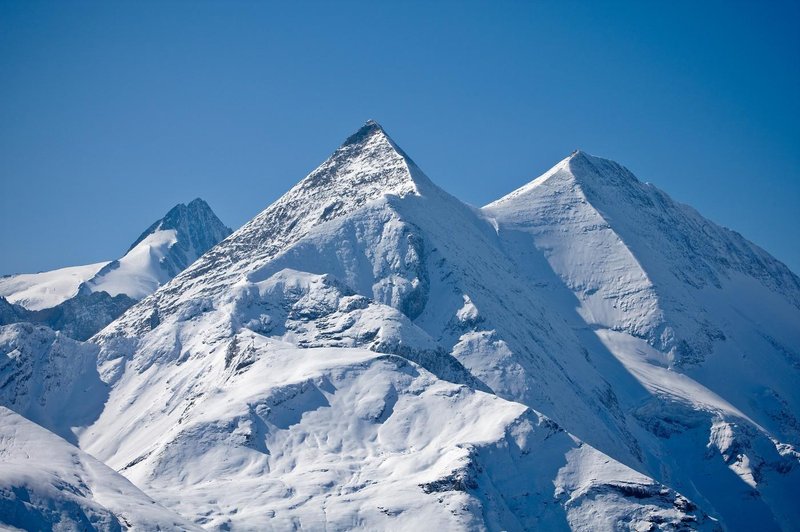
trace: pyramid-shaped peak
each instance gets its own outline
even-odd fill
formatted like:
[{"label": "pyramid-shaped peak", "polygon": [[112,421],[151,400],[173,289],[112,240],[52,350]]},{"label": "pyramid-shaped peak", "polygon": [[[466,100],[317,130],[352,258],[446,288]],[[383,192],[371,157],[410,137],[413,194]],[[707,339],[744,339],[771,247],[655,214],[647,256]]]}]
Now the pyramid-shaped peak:
[{"label": "pyramid-shaped peak", "polygon": [[378,135],[388,137],[385,131],[377,121],[370,119],[360,128],[354,133],[347,138],[343,144],[345,146],[361,143],[373,136]]},{"label": "pyramid-shaped peak", "polygon": [[537,188],[546,184],[559,186],[565,192],[572,190],[574,186],[582,188],[611,187],[639,187],[643,184],[625,167],[614,161],[591,155],[580,149],[576,149],[569,155],[540,176],[508,194],[486,206],[491,207],[524,197],[528,194],[534,193]]},{"label": "pyramid-shaped peak", "polygon": [[191,209],[194,208],[194,209],[211,210],[211,209],[207,202],[201,198],[197,197],[187,204],[187,207]]},{"label": "pyramid-shaped peak", "polygon": [[574,176],[579,179],[590,179],[594,180],[599,179],[608,184],[623,184],[640,183],[636,176],[622,165],[612,160],[590,155],[580,150],[576,150],[567,160],[569,161],[569,169]]},{"label": "pyramid-shaped peak", "polygon": [[[298,241],[320,226],[346,216],[374,202],[379,202],[386,197],[440,196],[445,193],[437,188],[412,161],[388,136],[376,122],[369,121],[353,134],[320,165],[277,200],[231,235],[200,258],[157,294],[161,301],[160,311],[166,314],[166,308],[178,302],[189,285],[201,287],[204,292],[215,293],[244,275],[255,271],[293,243]],[[142,310],[147,316],[152,309],[143,303]],[[141,315],[134,311],[129,318],[137,321]]]},{"label": "pyramid-shaped peak", "polygon": [[370,119],[354,133],[348,137],[340,147],[339,150],[344,150],[362,146],[369,144],[380,144],[387,145],[392,149],[388,152],[392,151],[413,165],[413,163],[406,153],[400,148],[377,121]]},{"label": "pyramid-shaped peak", "polygon": [[403,150],[393,141],[378,122],[370,120],[346,139],[342,145],[323,163],[290,191],[286,196],[293,196],[300,193],[317,197],[331,195],[357,195],[365,200],[388,194],[403,196],[410,194],[422,194],[424,189],[430,186],[430,181]]}]

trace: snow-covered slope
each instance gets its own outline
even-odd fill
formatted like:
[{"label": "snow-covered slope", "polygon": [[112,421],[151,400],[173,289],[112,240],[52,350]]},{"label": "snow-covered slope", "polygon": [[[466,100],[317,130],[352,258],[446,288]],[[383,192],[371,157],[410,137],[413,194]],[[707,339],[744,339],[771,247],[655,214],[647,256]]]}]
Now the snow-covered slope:
[{"label": "snow-covered slope", "polygon": [[231,230],[224,226],[203,200],[195,199],[187,205],[179,204],[168,212],[165,217],[152,224],[134,243],[122,258],[111,262],[63,269],[36,274],[21,274],[0,278],[0,296],[16,308],[0,302],[0,325],[25,321],[43,324],[77,339],[86,340],[120,315],[136,301],[146,296],[180,272],[206,251],[230,234]]},{"label": "snow-covered slope", "polygon": [[256,270],[280,252],[307,234],[316,226],[351,213],[370,201],[389,195],[401,197],[418,194],[419,189],[429,185],[429,181],[382,131],[376,123],[370,122],[345,142],[328,160],[269,207],[200,259],[175,279],[141,305],[137,305],[137,311],[117,326],[123,329],[138,321],[147,325],[152,311],[171,312],[184,301],[198,300],[218,294],[247,274]]},{"label": "snow-covered slope", "polygon": [[[576,152],[539,178],[486,207],[484,211],[501,223],[506,230],[519,230],[531,235],[537,248],[543,251],[549,263],[572,291],[580,295],[582,315],[587,322],[629,332],[669,353],[671,363],[681,366],[699,363],[708,355],[712,344],[724,334],[713,321],[721,319],[708,308],[707,300],[720,294],[740,311],[747,312],[756,292],[761,291],[776,315],[785,317],[776,329],[785,333],[800,309],[800,279],[767,253],[738,235],[703,218],[693,209],[675,202],[654,186],[642,183],[625,168],[614,162]],[[790,346],[798,346],[799,333],[783,340]]]},{"label": "snow-covered slope", "polygon": [[93,292],[103,291],[113,296],[123,294],[137,300],[147,296],[188,266],[209,249],[228,236],[231,232],[216,216],[204,200],[198,198],[186,205],[180,204],[171,209],[163,218],[152,225],[138,238],[123,257],[106,265],[94,276],[86,282],[86,287]]},{"label": "snow-covered slope", "polygon": [[0,297],[4,297],[11,303],[17,304],[29,310],[39,310],[53,307],[76,295],[81,284],[94,276],[101,269],[109,263],[102,262],[94,264],[64,268],[40,273],[11,275],[0,277]]},{"label": "snow-covered slope", "polygon": [[0,527],[4,530],[52,530],[56,531],[93,530],[116,531],[129,530],[200,530],[196,526],[158,504],[113,470],[51,433],[0,405],[0,518]]},{"label": "snow-covered slope", "polygon": [[[686,499],[568,435],[553,422],[519,404],[442,380],[402,357],[349,348],[301,348],[245,330],[231,338],[220,338],[209,317],[198,319],[182,337],[193,354],[179,364],[154,363],[150,368],[135,368],[142,378],[121,380],[98,424],[82,437],[86,446],[161,502],[210,529],[280,530],[413,529],[566,530],[571,524],[575,529],[613,530],[614,521],[646,528],[657,524],[712,529],[717,525]],[[145,393],[129,389],[144,383]],[[594,525],[600,515],[605,525]],[[122,415],[134,409],[136,416]]]},{"label": "snow-covered slope", "polygon": [[89,423],[99,415],[108,392],[97,371],[97,346],[73,340],[44,326],[27,323],[18,323],[0,327],[0,405],[7,407],[54,432],[72,443],[77,441],[71,429]]},{"label": "snow-covered slope", "polygon": [[[663,191],[638,181],[628,170],[613,162],[577,152],[534,181],[484,208],[504,242],[504,247],[531,282],[542,282],[554,306],[575,311],[575,328],[585,322],[602,344],[653,397],[628,406],[644,426],[659,438],[665,453],[682,458],[669,474],[673,488],[688,490],[691,484],[712,499],[719,512],[731,514],[764,500],[775,520],[785,527],[799,518],[786,498],[800,489],[796,448],[800,443],[800,280],[785,266],[737,234],[713,224],[688,207],[675,203]],[[744,497],[734,497],[708,475],[685,473],[711,467],[707,457],[719,451],[729,469],[735,473]],[[744,526],[758,509],[751,509],[732,522]]]}]

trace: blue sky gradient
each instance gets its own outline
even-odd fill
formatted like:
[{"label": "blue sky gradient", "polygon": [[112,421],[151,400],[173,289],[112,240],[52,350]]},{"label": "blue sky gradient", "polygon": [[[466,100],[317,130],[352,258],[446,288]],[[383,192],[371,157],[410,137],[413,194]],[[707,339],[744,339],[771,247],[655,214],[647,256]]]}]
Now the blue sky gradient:
[{"label": "blue sky gradient", "polygon": [[302,178],[367,119],[376,118],[433,181],[473,205],[483,205],[536,177],[576,148],[617,161],[716,222],[737,230],[800,272],[800,3],[796,2],[396,2],[257,3],[253,2],[1,2],[0,10],[0,274],[43,270],[119,257],[141,231],[176,203],[204,197],[227,225],[239,227]]}]

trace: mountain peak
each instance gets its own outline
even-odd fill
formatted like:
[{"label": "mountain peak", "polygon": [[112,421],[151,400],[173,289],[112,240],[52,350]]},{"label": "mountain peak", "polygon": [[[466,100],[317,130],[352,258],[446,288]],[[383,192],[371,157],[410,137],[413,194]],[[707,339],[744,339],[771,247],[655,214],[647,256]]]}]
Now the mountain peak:
[{"label": "mountain peak", "polygon": [[569,169],[575,179],[585,184],[588,182],[594,182],[609,185],[619,185],[630,186],[634,184],[641,185],[641,183],[635,175],[622,165],[612,160],[602,158],[590,155],[580,150],[576,150],[568,159],[569,163]]},{"label": "mountain peak", "polygon": [[370,119],[354,133],[347,138],[343,144],[346,145],[358,143],[371,136],[376,134],[380,134],[387,137],[385,130],[377,121]]},{"label": "mountain peak", "polygon": [[204,200],[197,198],[188,204],[180,203],[169,210],[166,215],[149,226],[134,242],[123,257],[107,264],[93,277],[84,284],[92,292],[104,291],[113,296],[124,294],[135,299],[141,299],[182,271],[200,256],[229,235],[232,231],[222,223]]},{"label": "mountain peak", "polygon": [[192,239],[196,240],[197,247],[207,249],[231,233],[231,230],[222,223],[207,203],[199,197],[186,204],[180,203],[171,208],[163,217],[152,224],[138,237],[128,249],[128,253],[150,235],[159,230],[173,229],[186,232]]},{"label": "mountain peak", "polygon": [[[349,137],[320,165],[277,200],[196,262],[157,294],[157,300],[145,302],[130,314],[130,320],[137,322],[141,313],[149,314],[156,303],[162,312],[178,307],[188,285],[201,286],[204,293],[215,293],[242,275],[256,270],[292,243],[307,235],[313,228],[354,212],[372,202],[379,201],[387,196],[399,197],[437,195],[442,193],[374,120],[370,120]],[[218,266],[223,263],[230,266],[222,272]]]},{"label": "mountain peak", "polygon": [[423,190],[430,185],[430,181],[403,150],[399,147],[376,121],[368,120],[364,125],[346,139],[342,145],[322,164],[286,194],[285,199],[301,195],[309,195],[318,200],[324,197],[355,196],[359,204],[386,194],[401,196],[409,194],[421,194]]},{"label": "mountain peak", "polygon": [[627,168],[614,161],[591,155],[580,149],[576,149],[570,155],[563,159],[543,174],[510,193],[491,203],[487,207],[494,206],[524,197],[546,183],[553,185],[557,182],[564,192],[574,186],[593,189],[599,187],[622,187],[628,189],[632,187],[639,188],[643,184]]},{"label": "mountain peak", "polygon": [[187,208],[193,208],[207,210],[211,210],[210,206],[202,198],[198,197],[187,204]]}]

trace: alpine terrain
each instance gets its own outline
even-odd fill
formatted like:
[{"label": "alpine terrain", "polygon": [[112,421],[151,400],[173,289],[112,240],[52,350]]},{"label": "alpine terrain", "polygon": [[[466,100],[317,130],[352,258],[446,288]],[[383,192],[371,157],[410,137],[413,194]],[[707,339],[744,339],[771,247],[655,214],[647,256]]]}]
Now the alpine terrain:
[{"label": "alpine terrain", "polygon": [[[776,259],[738,234],[718,226],[613,162],[577,151],[532,182],[480,209],[465,204],[436,186],[377,124],[370,120],[300,183],[231,235],[201,200],[177,207],[143,234],[124,257],[114,262],[2,280],[4,325],[0,336],[0,523],[13,529],[192,530],[797,530],[800,508],[800,279]],[[57,332],[33,314],[71,301],[92,314],[91,296],[140,300],[94,335]]]},{"label": "alpine terrain", "polygon": [[0,325],[24,321],[42,323],[75,339],[86,340],[120,315],[135,302],[150,294],[188,266],[201,255],[231,233],[203,200],[198,198],[186,205],[180,204],[174,207],[161,219],[152,224],[130,247],[124,256],[117,260],[32,274],[19,274],[0,277]]}]

